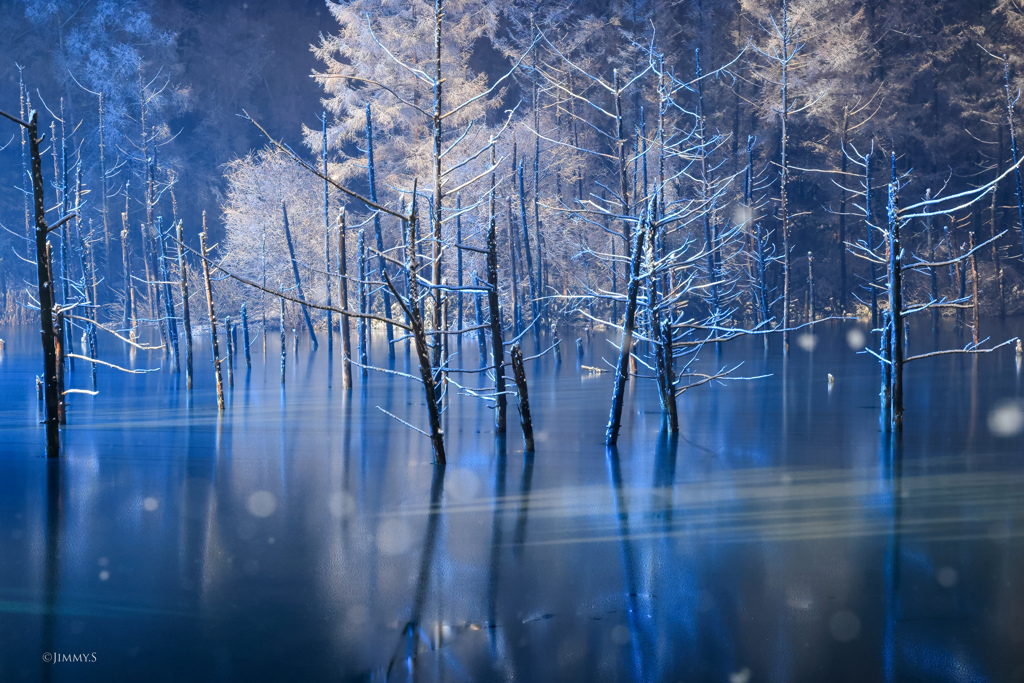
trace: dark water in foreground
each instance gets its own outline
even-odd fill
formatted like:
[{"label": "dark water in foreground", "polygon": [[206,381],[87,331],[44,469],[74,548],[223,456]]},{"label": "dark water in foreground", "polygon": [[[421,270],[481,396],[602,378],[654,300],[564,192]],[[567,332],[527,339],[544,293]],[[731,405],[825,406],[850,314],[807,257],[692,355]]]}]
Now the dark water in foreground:
[{"label": "dark water in foreground", "polygon": [[[847,346],[848,325],[819,326],[816,350],[764,357],[758,341],[736,341],[700,362],[708,370],[745,361],[739,373],[769,378],[701,387],[680,399],[681,435],[672,440],[663,433],[653,382],[630,381],[624,429],[617,451],[602,446],[612,375],[578,372],[570,337],[562,366],[545,357],[529,370],[538,452],[525,458],[514,409],[506,442],[494,439],[487,405],[456,395],[446,416],[448,467],[432,466],[428,441],[379,411],[377,405],[419,426],[426,423],[419,389],[403,378],[378,374],[346,393],[325,349],[289,358],[285,388],[279,383],[276,339],[271,339],[265,366],[259,340],[251,373],[239,362],[225,415],[218,417],[206,345],[197,347],[197,384],[190,403],[171,372],[124,376],[102,368],[99,397],[73,396],[62,461],[46,462],[33,379],[40,369],[37,333],[0,328],[7,345],[0,371],[0,680],[109,681],[347,680],[556,681],[1024,681],[1024,437],[1020,436],[1020,374],[1011,348],[976,360],[948,356],[909,367],[901,466],[892,468],[893,448],[877,427],[877,363]],[[595,340],[583,363],[596,366],[612,347]],[[930,334],[911,337],[911,353],[928,350]],[[87,389],[88,374],[80,363],[72,385]],[[466,344],[464,366],[476,367],[475,344]],[[139,353],[135,366],[159,365],[160,358]],[[51,653],[89,661],[46,663]],[[116,349],[106,359],[130,362]]]}]

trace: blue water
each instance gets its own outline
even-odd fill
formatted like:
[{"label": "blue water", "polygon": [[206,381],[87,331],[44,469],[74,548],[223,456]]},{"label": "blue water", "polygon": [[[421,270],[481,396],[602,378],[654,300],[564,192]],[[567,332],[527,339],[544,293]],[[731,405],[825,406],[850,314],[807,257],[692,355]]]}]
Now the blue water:
[{"label": "blue water", "polygon": [[[1024,466],[1019,428],[1020,371],[1011,348],[975,359],[952,356],[908,366],[905,435],[898,445],[878,430],[878,363],[847,344],[852,322],[817,326],[815,350],[763,353],[760,340],[742,340],[704,351],[697,367],[708,372],[742,363],[736,374],[764,379],[709,384],[681,396],[679,438],[664,433],[654,382],[638,377],[628,383],[623,431],[617,450],[602,445],[613,377],[579,368],[571,333],[563,331],[563,364],[545,356],[528,369],[538,451],[524,456],[517,412],[510,405],[508,437],[496,440],[489,406],[452,388],[445,424],[448,466],[434,466],[428,440],[379,411],[379,407],[425,429],[422,393],[409,379],[376,373],[344,390],[339,359],[301,343],[280,384],[278,338],[254,342],[252,371],[238,358],[224,414],[218,416],[208,343],[196,339],[196,385],[190,398],[182,377],[168,370],[129,376],[101,367],[98,396],[71,395],[62,459],[46,461],[34,379],[41,367],[38,332],[0,327],[7,348],[0,362],[0,680],[104,681],[547,680],[731,681],[1024,681]],[[159,352],[130,354],[105,342],[102,358],[138,368],[167,366]],[[597,335],[585,344],[584,365],[603,366],[615,350]],[[911,354],[931,349],[930,332],[911,333]],[[476,344],[466,342],[461,367],[477,367]],[[70,385],[89,389],[89,375],[80,361]],[[1018,335],[1022,320],[991,334]],[[410,370],[401,346],[394,369]],[[484,386],[478,376],[463,376],[461,385]],[[381,339],[375,339],[374,360],[384,360]],[[944,343],[966,343],[945,330]]]}]

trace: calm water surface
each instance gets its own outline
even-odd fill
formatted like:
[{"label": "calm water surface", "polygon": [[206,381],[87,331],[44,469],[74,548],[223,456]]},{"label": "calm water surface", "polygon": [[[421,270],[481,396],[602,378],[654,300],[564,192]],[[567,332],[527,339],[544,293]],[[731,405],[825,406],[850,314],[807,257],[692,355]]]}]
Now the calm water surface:
[{"label": "calm water surface", "polygon": [[[849,323],[817,326],[814,352],[795,347],[788,361],[748,339],[705,351],[698,366],[708,371],[743,363],[736,374],[768,378],[704,386],[680,398],[680,436],[664,433],[654,384],[641,378],[629,382],[623,433],[615,451],[602,446],[612,377],[579,370],[569,336],[562,365],[545,356],[528,370],[538,452],[524,456],[516,411],[510,409],[508,439],[495,439],[488,405],[454,391],[445,419],[449,465],[433,466],[428,440],[380,411],[425,426],[422,392],[407,379],[378,373],[344,391],[340,363],[302,343],[281,387],[277,338],[255,341],[251,372],[238,360],[224,415],[217,414],[208,343],[196,343],[196,388],[188,397],[183,377],[167,371],[128,376],[101,368],[99,396],[72,395],[62,460],[47,462],[34,383],[41,366],[38,332],[0,327],[7,348],[0,361],[0,681],[295,681],[345,680],[556,681],[1024,681],[1024,439],[1019,433],[1021,373],[1011,348],[976,359],[951,355],[908,367],[905,435],[897,446],[878,430],[878,365],[848,346]],[[167,365],[158,353],[130,355],[112,345],[102,357],[141,368]],[[598,337],[585,345],[584,364],[599,366],[615,349]],[[930,331],[910,337],[912,354],[932,349]],[[477,367],[476,342],[464,344],[463,367]],[[71,385],[88,389],[88,373],[80,362]],[[87,662],[44,661],[48,655],[86,655]],[[1013,321],[1004,335],[1020,334],[1024,321]],[[482,379],[465,375],[459,382],[476,388]],[[401,348],[394,369],[410,367]],[[965,344],[947,331],[943,342]]]}]

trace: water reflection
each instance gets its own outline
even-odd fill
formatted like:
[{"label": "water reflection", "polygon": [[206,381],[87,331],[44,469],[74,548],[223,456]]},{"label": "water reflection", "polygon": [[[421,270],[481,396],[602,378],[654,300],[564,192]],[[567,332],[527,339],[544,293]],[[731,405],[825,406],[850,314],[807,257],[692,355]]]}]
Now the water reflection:
[{"label": "water reflection", "polygon": [[401,628],[398,644],[386,668],[385,677],[390,680],[397,666],[404,667],[405,673],[411,678],[416,667],[418,654],[444,646],[444,637],[448,635],[447,625],[439,621],[429,625],[423,623],[423,611],[427,600],[441,515],[441,502],[446,466],[437,464],[433,473],[430,492],[430,502],[427,523],[409,619]]},{"label": "water reflection", "polygon": [[[0,381],[0,680],[149,680],[155,671],[171,679],[334,680],[1013,680],[1024,630],[1021,432],[1004,425],[1019,417],[1019,379],[1007,358],[943,359],[927,372],[908,373],[908,419],[901,443],[877,429],[877,364],[849,351],[845,330],[815,325],[816,351],[763,356],[761,341],[707,356],[713,367],[748,359],[747,374],[771,375],[761,382],[710,386],[680,397],[681,435],[666,434],[654,383],[635,381],[619,450],[600,445],[610,376],[582,376],[550,361],[530,369],[531,390],[536,385],[538,453],[523,454],[517,433],[495,440],[488,405],[453,393],[444,420],[453,455],[446,469],[432,465],[428,442],[377,410],[376,405],[420,425],[425,417],[419,391],[401,379],[375,373],[357,392],[327,390],[331,360],[301,347],[282,396],[274,353],[234,388],[226,413],[218,415],[209,367],[198,363],[191,401],[164,375],[100,378],[101,396],[74,401],[66,458],[53,464],[40,457],[31,344],[10,333]],[[41,667],[46,652],[98,652],[93,668]],[[831,395],[823,375],[837,377]]]}]

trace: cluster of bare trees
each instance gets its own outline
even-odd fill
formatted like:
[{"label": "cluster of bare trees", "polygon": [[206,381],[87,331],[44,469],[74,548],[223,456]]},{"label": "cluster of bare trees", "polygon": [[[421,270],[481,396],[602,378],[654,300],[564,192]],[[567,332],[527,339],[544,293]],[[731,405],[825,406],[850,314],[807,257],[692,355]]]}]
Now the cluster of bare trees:
[{"label": "cluster of bare trees", "polygon": [[[140,349],[141,327],[158,334],[168,368],[193,376],[190,297],[205,296],[220,408],[225,406],[218,326],[223,329],[229,389],[238,350],[233,320],[217,321],[216,309],[239,313],[247,367],[256,319],[266,353],[268,329],[279,327],[283,383],[288,329],[303,328],[314,351],[324,331],[329,355],[339,331],[344,386],[376,369],[395,374],[396,348],[414,354],[419,372],[405,376],[423,386],[429,425],[415,428],[429,437],[437,462],[445,462],[444,411],[455,392],[494,404],[495,432],[505,433],[508,398],[516,399],[528,450],[534,448],[524,363],[549,351],[561,358],[558,325],[600,325],[619,341],[610,357],[590,367],[614,373],[606,443],[618,441],[629,378],[654,379],[670,432],[678,430],[676,399],[688,389],[736,377],[737,366],[699,371],[699,352],[743,335],[777,336],[788,354],[790,332],[823,316],[856,312],[846,294],[862,304],[880,338],[886,424],[901,428],[903,364],[947,351],[904,356],[904,317],[922,311],[972,311],[973,339],[957,353],[989,352],[979,334],[979,256],[989,251],[1002,284],[1008,229],[996,231],[995,192],[1010,174],[1016,179],[1020,240],[1024,233],[1013,96],[1007,59],[1002,62],[1012,167],[995,169],[992,181],[961,191],[942,189],[903,209],[898,200],[910,181],[892,149],[883,182],[874,140],[857,132],[873,115],[873,94],[841,109],[839,168],[796,169],[791,161],[791,125],[816,107],[836,105],[825,76],[808,89],[806,30],[811,26],[807,8],[793,13],[787,0],[760,14],[740,52],[712,64],[700,46],[685,56],[666,54],[656,12],[647,26],[637,17],[614,50],[595,51],[590,28],[562,6],[508,7],[508,36],[496,42],[507,59],[500,74],[474,69],[469,44],[498,34],[500,13],[491,2],[468,0],[384,7],[365,1],[330,6],[340,28],[315,49],[326,68],[313,76],[326,90],[321,125],[304,131],[310,155],[294,151],[245,114],[270,144],[228,166],[224,243],[211,246],[204,216],[199,250],[189,247],[174,197],[175,173],[158,165],[157,152],[165,136],[146,119],[162,88],[138,74],[140,136],[133,152],[108,168],[102,133],[103,94],[99,94],[102,232],[82,226],[82,175],[72,183],[63,135],[51,135],[62,230],[47,228],[35,117],[13,117],[28,133],[37,209],[35,239],[49,402],[51,375],[57,395],[63,360],[50,367],[50,351],[97,366],[95,332],[104,329]],[[794,276],[796,267],[791,188],[795,171],[836,175],[841,241],[866,264],[847,293],[847,264],[841,259],[841,302],[817,300],[809,251],[803,301]],[[751,112],[779,123],[771,139],[739,138],[716,109],[724,86],[751,103]],[[123,212],[120,246],[110,235],[111,197],[135,198],[146,211],[137,236]],[[371,358],[370,336],[375,325],[386,337],[386,358]],[[948,298],[939,296],[940,271],[948,268],[960,290]],[[991,235],[976,235],[984,198],[991,198]],[[75,354],[73,326],[89,334],[90,356]],[[118,190],[106,186],[123,164],[135,172]],[[460,349],[477,342],[479,367],[467,367]],[[908,259],[906,245],[925,235],[926,254]],[[46,235],[59,235],[59,256],[52,262]],[[520,345],[529,336],[536,355],[524,357]],[[974,231],[956,227],[968,215],[976,217]],[[952,218],[941,238],[933,221]],[[464,378],[486,375],[487,388]],[[112,264],[119,245],[120,278]],[[908,302],[923,289],[924,303]]]}]

